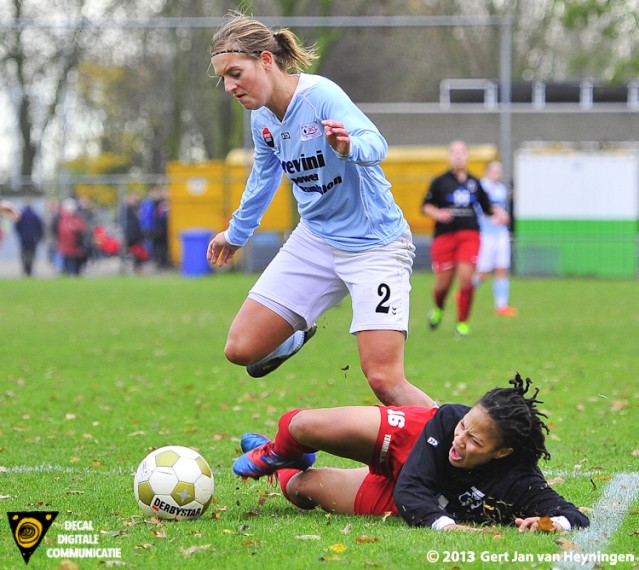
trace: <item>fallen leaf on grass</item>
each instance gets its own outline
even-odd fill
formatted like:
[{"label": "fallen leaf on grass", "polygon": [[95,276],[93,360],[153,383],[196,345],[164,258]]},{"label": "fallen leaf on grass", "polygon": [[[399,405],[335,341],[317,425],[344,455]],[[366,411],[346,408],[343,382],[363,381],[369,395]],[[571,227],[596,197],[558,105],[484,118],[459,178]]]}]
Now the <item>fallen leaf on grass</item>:
[{"label": "fallen leaf on grass", "polygon": [[79,565],[76,563],[69,560],[63,560],[57,568],[56,570],[79,570]]},{"label": "fallen leaf on grass", "polygon": [[116,567],[125,566],[129,565],[125,562],[120,560],[109,560],[105,561],[100,561],[97,565],[102,565],[108,567]]},{"label": "fallen leaf on grass", "polygon": [[158,529],[152,528],[151,531],[153,533],[156,538],[166,538],[166,533],[165,529]]},{"label": "fallen leaf on grass", "polygon": [[341,532],[344,534],[350,534],[352,531],[352,526],[351,524],[347,524]]},{"label": "fallen leaf on grass", "polygon": [[152,548],[153,546],[152,544],[148,543],[142,543],[144,544],[139,544],[134,546],[135,549],[142,549],[147,550]]},{"label": "fallen leaf on grass", "polygon": [[69,490],[65,493],[68,495],[82,495],[86,492],[79,490]]},{"label": "fallen leaf on grass", "polygon": [[383,523],[386,522],[386,519],[391,516],[392,516],[393,513],[391,512],[385,512],[382,517],[381,519]]},{"label": "fallen leaf on grass", "polygon": [[555,539],[555,544],[556,543],[561,546],[561,547],[563,551],[574,550],[582,550],[582,548],[578,545],[562,537],[558,537],[560,538]]},{"label": "fallen leaf on grass", "polygon": [[269,493],[263,492],[258,500],[258,505],[263,505],[266,501],[267,499],[271,498],[275,498],[280,496],[280,493]]},{"label": "fallen leaf on grass", "polygon": [[210,543],[205,545],[197,545],[191,546],[187,548],[180,547],[178,551],[186,557],[190,557],[195,553],[209,549],[211,547]]},{"label": "fallen leaf on grass", "polygon": [[299,536],[295,536],[295,539],[304,541],[313,540],[321,540],[321,537],[318,535],[297,535]]},{"label": "fallen leaf on grass", "polygon": [[0,500],[9,499],[11,498],[11,495],[0,495]]},{"label": "fallen leaf on grass", "polygon": [[554,532],[555,528],[554,524],[550,517],[546,516],[542,516],[539,520],[537,524],[539,530],[543,532]]},{"label": "fallen leaf on grass", "polygon": [[612,402],[611,407],[611,411],[614,412],[618,412],[626,409],[629,407],[629,403],[627,401],[623,400],[616,400]]},{"label": "fallen leaf on grass", "polygon": [[340,543],[335,543],[337,544],[331,545],[328,549],[332,552],[337,553],[341,553],[347,550],[346,546]]},{"label": "fallen leaf on grass", "polygon": [[553,486],[558,485],[564,483],[564,481],[563,477],[559,476],[547,480],[547,483],[551,486]]},{"label": "fallen leaf on grass", "polygon": [[126,526],[133,526],[137,524],[139,524],[143,522],[146,522],[146,518],[140,515],[134,515],[130,517],[130,518],[123,521],[123,525]]},{"label": "fallen leaf on grass", "polygon": [[367,535],[362,535],[356,538],[356,543],[361,544],[367,544],[379,542],[379,539],[376,537],[371,537]]},{"label": "fallen leaf on grass", "polygon": [[108,536],[109,537],[114,538],[127,535],[126,534],[126,532],[122,530],[116,530],[112,531],[104,530],[100,530],[99,533],[104,536]]}]

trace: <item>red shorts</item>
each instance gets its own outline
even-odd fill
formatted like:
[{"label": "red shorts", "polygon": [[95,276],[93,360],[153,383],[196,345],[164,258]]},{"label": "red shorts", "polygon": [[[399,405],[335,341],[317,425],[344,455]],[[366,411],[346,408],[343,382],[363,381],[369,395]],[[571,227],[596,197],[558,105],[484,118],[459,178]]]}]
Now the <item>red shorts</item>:
[{"label": "red shorts", "polygon": [[480,245],[480,236],[479,231],[473,230],[462,230],[445,234],[435,237],[431,246],[431,250],[432,268],[435,273],[452,269],[460,262],[467,262],[475,265],[477,261]]},{"label": "red shorts", "polygon": [[433,416],[439,408],[426,408],[422,406],[378,406],[381,414],[381,422],[373,455],[373,459],[369,467],[370,472],[365,478],[356,495],[354,506],[354,513],[364,515],[381,515],[387,512],[397,513],[393,498],[393,493],[395,482],[415,442],[423,430],[425,425]]}]

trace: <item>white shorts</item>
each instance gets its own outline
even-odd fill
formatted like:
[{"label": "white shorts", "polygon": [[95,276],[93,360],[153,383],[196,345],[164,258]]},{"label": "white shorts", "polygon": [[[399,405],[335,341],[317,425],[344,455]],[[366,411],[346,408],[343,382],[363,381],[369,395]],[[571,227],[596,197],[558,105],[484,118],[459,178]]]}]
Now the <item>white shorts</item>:
[{"label": "white shorts", "polygon": [[397,330],[408,334],[410,279],[415,251],[410,230],[406,231],[401,237],[391,244],[360,252],[343,251],[330,246],[310,232],[301,222],[262,274],[247,296],[268,307],[290,323],[295,330],[305,330],[318,320],[325,312],[339,303],[347,294],[351,295],[353,315],[350,332],[355,333],[365,330]]},{"label": "white shorts", "polygon": [[511,262],[511,253],[510,236],[508,232],[501,232],[494,234],[480,234],[480,247],[476,267],[476,271],[482,273],[489,273],[496,269],[506,269],[510,268]]}]

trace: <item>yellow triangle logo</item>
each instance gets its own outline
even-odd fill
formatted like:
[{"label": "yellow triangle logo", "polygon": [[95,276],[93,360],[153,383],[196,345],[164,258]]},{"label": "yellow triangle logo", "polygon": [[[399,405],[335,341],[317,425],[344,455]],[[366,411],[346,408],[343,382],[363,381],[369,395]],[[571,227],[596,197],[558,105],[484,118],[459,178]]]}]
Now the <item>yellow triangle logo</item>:
[{"label": "yellow triangle logo", "polygon": [[13,537],[19,549],[26,564],[28,564],[31,555],[35,552],[58,513],[57,512],[33,511],[31,512],[9,512],[7,513]]}]

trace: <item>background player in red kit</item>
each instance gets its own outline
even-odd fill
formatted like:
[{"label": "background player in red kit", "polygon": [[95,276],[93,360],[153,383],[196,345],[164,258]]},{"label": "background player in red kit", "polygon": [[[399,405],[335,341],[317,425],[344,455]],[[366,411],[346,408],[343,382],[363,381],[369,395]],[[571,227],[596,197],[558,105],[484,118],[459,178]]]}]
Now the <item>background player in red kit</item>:
[{"label": "background player in red kit", "polygon": [[449,148],[450,170],[433,180],[423,202],[423,213],[435,220],[435,227],[431,253],[435,281],[433,293],[435,307],[429,312],[428,318],[431,329],[437,328],[441,322],[447,297],[456,275],[458,280],[457,309],[457,322],[455,331],[458,336],[466,336],[471,332],[468,323],[473,297],[473,279],[480,243],[479,223],[476,207],[480,207],[486,215],[492,216],[500,223],[507,223],[508,215],[502,208],[491,203],[479,180],[467,172],[468,150],[464,141],[457,140],[450,143]]}]

